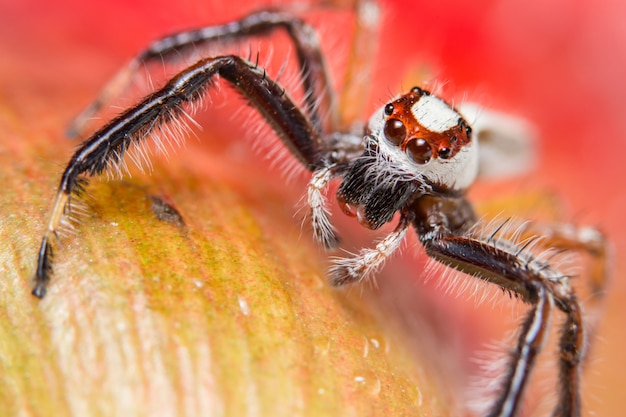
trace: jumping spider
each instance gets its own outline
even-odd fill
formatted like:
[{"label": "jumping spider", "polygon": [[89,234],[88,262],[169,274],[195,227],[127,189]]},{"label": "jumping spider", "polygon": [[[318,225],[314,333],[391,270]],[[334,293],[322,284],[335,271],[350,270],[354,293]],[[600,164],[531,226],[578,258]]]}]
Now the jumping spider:
[{"label": "jumping spider", "polygon": [[[339,244],[325,204],[325,191],[333,179],[341,180],[336,196],[343,211],[369,229],[377,229],[397,216],[397,226],[372,249],[364,249],[353,257],[335,260],[330,271],[330,284],[337,286],[358,282],[373,273],[397,250],[410,227],[414,228],[427,255],[439,263],[466,273],[469,279],[480,279],[492,283],[531,306],[517,335],[517,347],[511,351],[499,393],[489,411],[488,416],[513,416],[518,414],[535,359],[545,340],[553,307],[565,314],[559,342],[559,396],[554,416],[581,416],[580,375],[586,348],[586,329],[579,301],[568,279],[545,253],[537,255],[536,247],[555,249],[551,252],[570,251],[586,252],[594,260],[593,285],[597,298],[604,281],[606,254],[602,235],[593,229],[565,225],[549,227],[526,222],[507,237],[502,235],[506,220],[489,232],[480,226],[466,193],[479,173],[479,135],[457,109],[423,88],[413,87],[377,109],[359,134],[337,127],[333,93],[316,33],[305,21],[286,11],[264,10],[232,22],[179,33],[159,39],[132,60],[104,90],[101,96],[75,121],[74,130],[81,131],[83,122],[128,86],[144,63],[166,61],[191,52],[196,46],[268,35],[282,28],[293,42],[300,70],[303,108],[257,64],[234,54],[204,57],[174,76],[167,83],[104,125],[78,147],[63,173],[54,206],[39,251],[33,295],[43,298],[53,271],[53,251],[63,224],[70,220],[86,184],[86,178],[100,175],[111,168],[120,168],[127,150],[159,135],[177,135],[186,125],[194,108],[218,78],[228,82],[261,115],[292,154],[312,175],[306,194],[314,237],[328,249]],[[541,244],[535,237],[543,234]]]}]

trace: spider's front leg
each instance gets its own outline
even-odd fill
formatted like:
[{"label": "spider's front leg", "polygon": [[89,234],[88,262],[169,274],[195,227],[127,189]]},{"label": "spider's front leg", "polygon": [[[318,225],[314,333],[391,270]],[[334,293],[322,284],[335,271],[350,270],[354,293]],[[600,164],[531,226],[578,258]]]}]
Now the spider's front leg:
[{"label": "spider's front leg", "polygon": [[495,284],[531,306],[519,332],[516,349],[512,352],[498,397],[487,415],[491,417],[515,417],[521,408],[523,395],[538,354],[546,340],[552,307],[555,306],[566,315],[559,344],[560,348],[559,366],[560,392],[554,416],[565,417],[579,417],[581,412],[579,380],[585,351],[583,321],[578,300],[568,281],[569,277],[554,269],[549,263],[534,256],[525,245],[533,240],[524,240],[521,244],[495,237],[495,233],[488,236],[475,236],[466,228],[457,229],[450,226],[450,221],[457,213],[453,211],[442,216],[441,206],[436,198],[422,198],[414,205],[416,217],[414,225],[427,254],[437,261],[468,274]]},{"label": "spider's front leg", "polygon": [[252,63],[237,56],[229,55],[204,59],[181,72],[163,87],[124,112],[97,131],[76,150],[62,176],[55,203],[39,251],[33,296],[44,297],[52,272],[52,262],[54,247],[62,225],[71,219],[75,200],[80,196],[87,176],[98,176],[109,168],[119,167],[127,150],[134,146],[141,146],[154,133],[170,134],[174,131],[183,130],[185,119],[190,117],[187,112],[193,110],[193,104],[202,98],[216,74],[226,80],[257,109],[291,152],[308,170],[317,171],[325,167],[328,150],[317,129],[292,101],[281,86],[267,77],[264,71]]}]

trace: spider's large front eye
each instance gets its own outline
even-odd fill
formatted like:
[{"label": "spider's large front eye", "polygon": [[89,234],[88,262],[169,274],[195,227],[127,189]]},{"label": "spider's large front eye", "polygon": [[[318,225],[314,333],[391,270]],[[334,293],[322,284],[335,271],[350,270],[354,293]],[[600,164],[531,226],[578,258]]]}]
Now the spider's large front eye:
[{"label": "spider's large front eye", "polygon": [[386,121],[384,128],[384,133],[387,139],[394,145],[399,146],[403,142],[406,137],[407,132],[405,126],[403,122],[395,118],[391,118]]},{"label": "spider's large front eye", "polygon": [[412,160],[419,164],[425,164],[431,159],[432,155],[432,149],[430,145],[422,138],[418,138],[409,142],[407,146],[406,150],[408,154]]}]

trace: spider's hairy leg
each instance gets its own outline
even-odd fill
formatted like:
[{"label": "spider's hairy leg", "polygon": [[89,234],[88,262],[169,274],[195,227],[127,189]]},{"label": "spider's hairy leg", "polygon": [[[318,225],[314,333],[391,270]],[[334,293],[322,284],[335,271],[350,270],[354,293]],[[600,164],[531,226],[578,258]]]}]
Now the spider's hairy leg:
[{"label": "spider's hairy leg", "polygon": [[588,286],[585,292],[581,292],[580,298],[585,300],[586,336],[588,345],[585,351],[588,355],[598,327],[609,278],[611,273],[610,268],[611,248],[604,235],[598,230],[592,227],[561,223],[551,223],[527,222],[518,232],[519,238],[525,240],[537,236],[542,236],[541,247],[549,248],[546,252],[556,255],[567,253],[583,254],[588,256],[590,263],[584,270],[583,275]]},{"label": "spider's hairy leg", "polygon": [[560,308],[566,313],[567,317],[562,329],[562,333],[560,339],[559,375],[561,388],[557,405],[553,415],[556,417],[580,417],[581,413],[580,382],[580,378],[581,370],[585,357],[588,352],[588,348],[583,349],[587,331],[583,327],[583,321],[581,309],[573,293],[566,300],[557,300],[557,304],[561,303]]},{"label": "spider's hairy leg", "polygon": [[611,272],[610,267],[611,248],[602,232],[592,227],[586,226],[578,226],[570,224],[548,224],[531,222],[522,230],[522,236],[541,235],[544,241],[543,245],[563,251],[570,251],[586,253],[591,259],[590,270],[588,274],[591,300],[594,305],[602,302],[606,292],[607,282]]},{"label": "spider's hairy leg", "polygon": [[307,200],[314,238],[327,249],[332,249],[336,248],[340,240],[330,220],[330,212],[327,207],[326,191],[331,180],[342,175],[346,170],[350,163],[361,156],[364,149],[361,135],[343,132],[334,132],[323,137],[324,143],[328,145],[328,150],[321,168],[314,172],[307,189]]},{"label": "spider's hairy leg", "polygon": [[325,192],[329,183],[333,176],[333,166],[328,166],[315,171],[309,183],[307,191],[307,202],[310,209],[310,217],[314,236],[317,242],[321,243],[326,249],[333,249],[338,245],[339,239],[335,230],[330,220],[330,213],[326,205],[326,199]]},{"label": "spider's hairy leg", "polygon": [[69,193],[59,190],[55,202],[47,227],[44,233],[38,254],[38,260],[36,272],[36,282],[32,292],[34,296],[41,298],[45,295],[48,282],[52,273],[52,262],[54,257],[55,245],[59,238],[59,229],[64,219],[70,212],[70,204],[69,206],[70,197]]},{"label": "spider's hairy leg", "polygon": [[533,304],[522,325],[518,338],[517,346],[511,357],[511,366],[504,378],[506,382],[503,390],[487,417],[505,417],[514,416],[521,405],[523,395],[523,387],[527,385],[531,371],[538,355],[544,345],[549,333],[549,325],[554,303],[553,298],[544,287],[538,286],[535,290]]},{"label": "spider's hairy leg", "polygon": [[325,61],[321,52],[319,41],[313,28],[297,17],[287,12],[281,11],[264,10],[251,14],[237,21],[174,33],[155,41],[137,55],[106,84],[97,98],[73,120],[68,129],[68,136],[73,137],[78,136],[85,131],[86,123],[108,103],[128,89],[142,67],[153,62],[175,62],[186,56],[192,56],[197,52],[196,48],[239,41],[252,36],[267,36],[279,29],[284,29],[296,48],[304,89],[305,108],[313,125],[320,130],[322,126],[322,114],[328,114],[331,123],[329,130],[335,130],[334,99]]},{"label": "spider's hairy leg", "polygon": [[422,222],[415,225],[427,254],[435,260],[468,274],[495,284],[532,306],[518,339],[518,345],[509,362],[509,370],[505,376],[499,395],[488,416],[512,417],[518,414],[520,402],[534,364],[534,359],[541,347],[549,315],[545,310],[555,304],[566,316],[560,343],[560,394],[555,415],[563,417],[580,417],[580,401],[579,382],[584,351],[583,323],[577,298],[569,284],[567,277],[543,262],[535,262],[520,250],[514,243],[490,238],[481,239],[463,235],[455,235],[432,229],[430,225]]},{"label": "spider's hairy leg", "polygon": [[124,112],[96,132],[76,150],[62,176],[55,205],[40,248],[33,295],[43,297],[52,272],[52,241],[65,217],[71,215],[71,199],[80,195],[86,176],[101,175],[107,168],[120,164],[127,150],[133,146],[140,146],[153,132],[167,131],[167,124],[187,115],[185,108],[193,109],[193,104],[202,97],[216,74],[227,81],[256,108],[296,158],[309,170],[314,171],[324,166],[322,158],[326,150],[314,127],[277,83],[266,77],[265,72],[249,62],[237,56],[230,55],[204,59],[182,71],[163,87]]},{"label": "spider's hairy leg", "polygon": [[365,279],[378,270],[383,264],[400,246],[403,241],[407,231],[411,224],[412,218],[410,214],[403,211],[400,216],[399,223],[392,232],[376,244],[375,248],[371,249],[362,249],[356,256],[345,258],[335,258],[329,272],[330,278],[330,283],[335,286],[340,286]]}]

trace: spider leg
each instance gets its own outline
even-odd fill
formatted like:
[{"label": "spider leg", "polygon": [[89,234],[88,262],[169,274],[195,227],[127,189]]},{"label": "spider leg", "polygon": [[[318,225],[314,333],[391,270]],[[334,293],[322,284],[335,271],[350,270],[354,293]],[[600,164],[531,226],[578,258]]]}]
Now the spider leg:
[{"label": "spider leg", "polygon": [[512,354],[511,361],[513,365],[505,377],[505,383],[498,399],[490,411],[488,417],[513,416],[521,405],[523,391],[528,382],[536,357],[542,348],[548,335],[548,328],[554,302],[552,297],[543,287],[538,287],[536,291],[536,300],[527,315],[522,325],[518,340],[517,347]]},{"label": "spider leg", "polygon": [[330,279],[330,283],[335,286],[340,286],[362,280],[368,277],[379,269],[383,264],[400,246],[412,221],[412,217],[409,213],[401,212],[400,218],[398,224],[392,232],[376,244],[375,248],[362,249],[356,256],[347,258],[335,258],[329,272]]},{"label": "spider leg", "polygon": [[107,168],[118,165],[128,149],[134,145],[140,145],[152,133],[164,128],[169,123],[186,116],[185,108],[193,108],[193,104],[200,99],[211,84],[213,77],[217,75],[226,80],[257,109],[293,154],[307,169],[314,171],[324,167],[325,146],[314,127],[288,96],[280,85],[265,76],[265,72],[250,62],[236,56],[229,55],[204,59],[181,72],[163,87],[124,112],[97,131],[76,150],[62,176],[53,210],[43,237],[39,253],[33,295],[43,297],[52,272],[53,245],[60,226],[71,215],[73,199],[80,196],[87,176],[101,175]]},{"label": "spider leg", "polygon": [[551,247],[564,251],[574,251],[586,253],[591,259],[591,264],[589,274],[590,295],[592,304],[597,304],[601,303],[605,295],[607,283],[611,271],[609,269],[609,261],[611,249],[608,244],[603,234],[595,228],[585,226],[581,227],[569,224],[546,224],[534,223],[528,223],[522,232],[522,236],[541,235],[544,241],[543,246]]},{"label": "spider leg", "polygon": [[313,230],[314,238],[326,248],[330,249],[334,248],[338,245],[339,241],[337,234],[330,220],[330,213],[326,206],[326,200],[325,191],[333,177],[333,165],[315,171],[309,183],[307,191],[307,202],[310,209],[310,217]]},{"label": "spider leg", "polygon": [[230,42],[257,35],[267,36],[277,29],[284,29],[294,44],[301,69],[304,92],[305,107],[312,125],[321,133],[323,125],[322,115],[327,116],[329,124],[327,131],[336,130],[337,123],[334,106],[334,98],[325,63],[316,34],[312,27],[302,20],[287,12],[264,10],[249,15],[240,20],[220,25],[214,25],[173,34],[162,38],[154,42],[141,52],[113,77],[100,93],[99,97],[74,119],[68,129],[68,136],[73,137],[78,136],[83,132],[88,121],[101,110],[103,106],[128,88],[142,66],[152,62],[171,62],[180,59],[181,55],[193,53],[194,48],[217,42]]},{"label": "spider leg", "polygon": [[559,361],[561,389],[555,416],[565,417],[580,416],[579,382],[584,349],[583,326],[579,304],[566,276],[551,268],[520,256],[517,245],[501,241],[483,240],[465,236],[456,236],[438,233],[423,224],[415,224],[427,254],[434,259],[448,266],[498,285],[504,290],[532,305],[531,310],[524,323],[518,341],[518,347],[512,356],[508,372],[505,376],[500,395],[488,416],[514,417],[519,410],[522,395],[545,336],[549,315],[548,311],[553,304],[566,314],[566,318],[560,340],[560,357]]},{"label": "spider leg", "polygon": [[610,274],[610,262],[611,248],[602,233],[593,227],[583,226],[582,227],[570,224],[559,224],[528,222],[520,232],[520,236],[523,240],[533,236],[542,236],[542,246],[555,249],[559,252],[577,252],[585,254],[590,258],[590,264],[588,270],[584,275],[588,282],[588,288],[585,294],[586,337],[588,345],[586,349],[586,356],[589,355],[590,346],[594,340],[598,326],[602,307]]},{"label": "spider leg", "polygon": [[356,18],[351,47],[345,75],[345,83],[341,90],[339,97],[339,107],[341,128],[347,129],[356,120],[362,120],[367,100],[363,100],[364,92],[368,92],[369,85],[377,51],[379,34],[379,24],[381,16],[380,6],[374,1],[370,0],[357,0],[355,6]]},{"label": "spider leg", "polygon": [[339,238],[330,220],[330,212],[326,206],[326,190],[331,180],[344,174],[350,163],[362,155],[364,148],[362,136],[351,133],[335,132],[325,136],[325,141],[328,145],[329,151],[322,168],[314,172],[307,189],[307,200],[314,238],[327,249],[334,249],[339,243]]},{"label": "spider leg", "polygon": [[579,417],[581,413],[580,384],[580,379],[581,367],[587,353],[588,349],[583,349],[585,334],[583,327],[583,321],[580,307],[574,296],[570,295],[569,299],[564,303],[562,303],[560,308],[566,313],[567,317],[562,329],[562,333],[560,341],[559,375],[561,383],[561,390],[556,408],[553,415],[556,417]]}]

